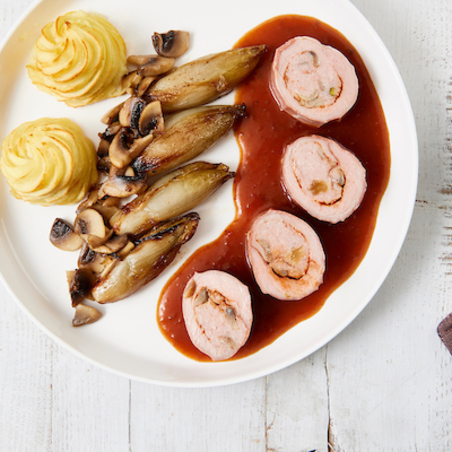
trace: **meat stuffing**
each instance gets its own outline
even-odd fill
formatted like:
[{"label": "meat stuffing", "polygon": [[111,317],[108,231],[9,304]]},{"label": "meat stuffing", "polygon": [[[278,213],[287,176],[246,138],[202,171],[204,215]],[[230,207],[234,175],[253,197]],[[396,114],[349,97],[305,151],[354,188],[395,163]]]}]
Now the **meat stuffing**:
[{"label": "meat stuffing", "polygon": [[249,337],[253,317],[251,307],[251,296],[248,288],[235,277],[223,271],[210,270],[202,273],[195,273],[185,287],[182,304],[184,321],[187,331],[192,342],[199,350],[207,355],[214,361],[225,360],[235,355]]},{"label": "meat stuffing", "polygon": [[272,63],[270,83],[272,93],[278,103],[281,110],[285,111],[296,119],[306,124],[319,127],[328,122],[339,119],[351,109],[357,100],[358,92],[358,79],[354,67],[341,52],[329,46],[324,45],[314,38],[306,37],[295,37],[284,44],[277,49]]},{"label": "meat stuffing", "polygon": [[287,212],[270,209],[256,219],[246,237],[246,249],[255,279],[262,292],[270,295],[280,300],[300,300],[317,290],[322,283],[325,269],[325,255],[319,238],[313,229],[303,220]]},{"label": "meat stuffing", "polygon": [[314,217],[320,220],[334,224],[345,220],[358,208],[362,201],[367,187],[366,180],[366,171],[356,156],[333,140],[318,136],[306,136],[296,140],[286,147],[282,161],[282,175],[283,183],[292,200]]}]

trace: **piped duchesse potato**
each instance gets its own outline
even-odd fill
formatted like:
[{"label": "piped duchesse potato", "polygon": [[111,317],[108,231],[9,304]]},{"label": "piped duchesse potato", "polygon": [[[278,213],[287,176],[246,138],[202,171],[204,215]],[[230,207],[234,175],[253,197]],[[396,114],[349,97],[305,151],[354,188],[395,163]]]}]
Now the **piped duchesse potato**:
[{"label": "piped duchesse potato", "polygon": [[333,47],[324,45],[314,38],[303,36],[298,36],[286,42],[276,50],[271,69],[271,91],[281,110],[285,111],[299,121],[312,126],[319,127],[328,122],[342,118],[354,105],[358,96],[359,83],[354,67],[343,54]]},{"label": "piped duchesse potato", "polygon": [[70,120],[65,118],[39,118],[41,119],[24,123],[12,131],[3,141],[0,168],[7,180],[13,196],[31,203],[45,206],[77,203],[84,198],[91,186],[97,182],[98,176],[96,165],[97,161],[96,151],[93,143],[84,134],[80,127]]},{"label": "piped duchesse potato", "polygon": [[235,355],[248,339],[251,328],[253,316],[251,306],[251,296],[248,287],[235,277],[223,271],[209,270],[201,273],[195,273],[186,285],[183,295],[182,306],[185,325],[191,341],[199,350],[207,355],[214,361],[225,360]]},{"label": "piped duchesse potato", "polygon": [[367,187],[365,169],[357,157],[348,150],[335,141],[321,136],[314,135],[300,138],[286,146],[282,161],[282,177],[283,183],[291,199],[315,218],[334,224],[344,221],[358,208],[364,197]]},{"label": "piped duchesse potato", "polygon": [[313,229],[306,222],[292,214],[280,210],[270,209],[259,216],[254,222],[246,237],[246,251],[256,281],[262,292],[280,300],[294,301],[304,298],[317,290],[323,282],[323,276],[325,269],[325,257],[322,245],[319,238]]},{"label": "piped duchesse potato", "polygon": [[51,94],[71,107],[77,107],[86,105],[123,94],[125,90],[122,80],[127,73],[126,54],[126,46],[118,31],[101,15],[94,13],[88,13],[80,10],[68,12],[43,27],[42,31],[33,48],[31,58],[27,68],[29,76],[33,84],[43,91]]}]

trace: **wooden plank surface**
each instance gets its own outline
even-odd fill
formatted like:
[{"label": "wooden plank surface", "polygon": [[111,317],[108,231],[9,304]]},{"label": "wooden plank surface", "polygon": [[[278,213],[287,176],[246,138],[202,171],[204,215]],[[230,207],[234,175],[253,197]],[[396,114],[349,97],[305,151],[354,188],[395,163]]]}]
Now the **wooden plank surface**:
[{"label": "wooden plank surface", "polygon": [[[415,114],[418,131],[420,156],[419,189],[411,228],[399,258],[389,276],[370,304],[353,324],[326,346],[308,358],[280,372],[250,382],[219,388],[189,390],[161,387],[135,382],[100,369],[73,355],[49,338],[25,316],[0,283],[0,451],[63,452],[67,451],[126,452],[169,451],[305,452],[310,451],[329,452],[452,451],[452,357],[437,337],[436,326],[447,313],[452,312],[452,174],[451,170],[452,100],[452,1],[434,0],[428,3],[418,0],[353,0],[381,36],[396,62],[407,87]],[[0,36],[4,36],[31,0],[0,0]]]}]

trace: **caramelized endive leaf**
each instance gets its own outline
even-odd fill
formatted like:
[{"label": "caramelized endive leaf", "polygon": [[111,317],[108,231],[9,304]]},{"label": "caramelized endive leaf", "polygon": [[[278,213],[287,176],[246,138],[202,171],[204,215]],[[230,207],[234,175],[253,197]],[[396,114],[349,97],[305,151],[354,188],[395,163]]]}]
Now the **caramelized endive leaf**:
[{"label": "caramelized endive leaf", "polygon": [[199,221],[199,216],[193,213],[158,224],[139,240],[134,248],[123,260],[119,260],[107,275],[96,282],[91,292],[94,300],[103,304],[117,301],[134,293],[159,275],[173,260],[182,245],[192,238],[197,228]]},{"label": "caramelized endive leaf", "polygon": [[184,166],[164,176],[156,182],[144,193],[127,204],[110,219],[110,225],[118,235],[127,234],[138,234],[143,232],[158,223],[180,215],[196,207],[225,182],[235,175],[225,164],[214,164],[203,162],[196,162]]},{"label": "caramelized endive leaf", "polygon": [[177,167],[196,157],[213,145],[216,141],[230,130],[238,118],[245,115],[245,105],[239,105],[232,106],[226,105],[212,105],[194,108],[174,115],[167,122],[167,127],[164,134],[158,137],[146,147],[139,157],[134,160],[132,166],[137,173],[147,172],[151,175],[160,173]]},{"label": "caramelized endive leaf", "polygon": [[266,45],[258,45],[234,49],[200,58],[181,66],[156,82],[146,93],[151,99],[160,101],[164,112],[172,112],[190,108],[208,103],[232,91],[240,82],[246,78],[257,65],[266,49]]}]

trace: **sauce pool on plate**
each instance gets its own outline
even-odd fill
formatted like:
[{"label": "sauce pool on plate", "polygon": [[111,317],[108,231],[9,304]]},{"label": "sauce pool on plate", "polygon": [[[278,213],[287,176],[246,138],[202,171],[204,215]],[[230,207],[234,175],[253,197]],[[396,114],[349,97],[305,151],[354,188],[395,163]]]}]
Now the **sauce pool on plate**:
[{"label": "sauce pool on plate", "polygon": [[[242,152],[241,159],[234,182],[234,196],[237,210],[236,217],[217,240],[197,250],[166,284],[160,299],[157,314],[160,329],[169,342],[183,354],[199,361],[211,360],[193,346],[186,331],[182,314],[182,293],[187,282],[194,273],[213,269],[229,272],[249,287],[252,298],[254,319],[250,337],[233,359],[242,358],[256,352],[272,342],[292,327],[319,311],[331,293],[352,275],[365,255],[373,235],[380,202],[389,180],[390,166],[389,135],[380,101],[367,69],[357,52],[342,34],[317,19],[301,16],[290,15],[276,17],[260,25],[248,33],[237,43],[237,47],[267,43],[267,51],[258,67],[237,89],[236,103],[245,103],[248,116],[235,127],[235,135]],[[276,49],[294,36],[310,36],[341,51],[355,67],[359,82],[359,93],[357,103],[342,119],[317,128],[303,124],[280,110],[271,93],[269,85],[270,67]],[[307,134],[315,134],[334,139],[356,155],[366,169],[367,190],[361,205],[345,222],[333,225],[316,220],[290,200],[281,183],[281,157],[286,145]],[[270,208],[287,211],[305,220],[319,234],[326,256],[326,270],[323,283],[318,291],[299,301],[280,301],[261,293],[254,279],[245,254],[245,236],[257,215]]]}]

